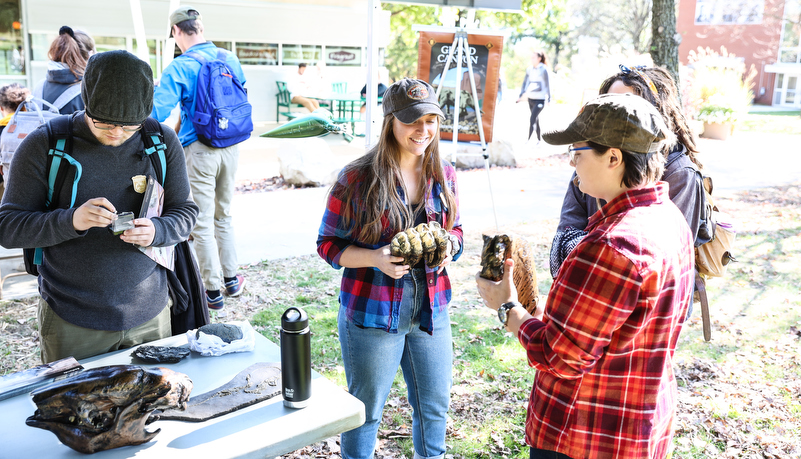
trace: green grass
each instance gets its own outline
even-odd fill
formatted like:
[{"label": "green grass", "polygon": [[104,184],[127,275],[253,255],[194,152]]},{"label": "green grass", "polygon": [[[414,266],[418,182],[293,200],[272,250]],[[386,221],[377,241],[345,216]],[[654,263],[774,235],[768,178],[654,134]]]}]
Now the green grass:
[{"label": "green grass", "polygon": [[766,112],[750,112],[741,118],[736,125],[736,130],[744,132],[753,132],[801,135],[801,117],[799,111],[770,111]]},{"label": "green grass", "polygon": [[[783,355],[798,355],[801,344],[787,340],[788,328],[801,325],[801,300],[796,293],[801,281],[801,271],[795,268],[801,261],[801,212],[796,201],[773,207],[772,201],[786,197],[785,190],[768,190],[746,197],[743,202],[720,199],[718,204],[741,217],[742,227],[735,246],[738,262],[731,265],[725,278],[708,281],[713,323],[713,342],[704,342],[700,321],[700,305],[696,304],[693,319],[683,328],[676,354],[680,377],[678,383],[684,399],[678,410],[688,420],[675,432],[676,459],[718,457],[730,447],[727,431],[717,430],[713,422],[740,428],[743,455],[761,446],[751,438],[783,430],[789,438],[801,437],[801,404],[795,398],[798,394],[781,389],[801,376],[801,365],[784,361]],[[501,329],[494,314],[480,304],[473,279],[479,244],[469,239],[465,245],[469,252],[450,271],[455,295],[450,308],[454,355],[453,384],[447,444],[452,458],[528,458],[528,447],[524,444],[525,408],[535,376],[516,337]],[[341,273],[312,258],[289,269],[269,263],[260,268],[268,283],[285,284],[280,296],[291,301],[259,312],[251,322],[268,338],[277,342],[281,312],[290,305],[302,306],[312,315],[313,368],[344,388],[345,384],[336,327],[338,284]],[[411,415],[401,374],[398,370],[386,407],[379,437],[395,447],[398,456],[412,457]],[[755,390],[776,411],[764,413],[747,402],[749,395],[737,395],[743,388]],[[545,235],[529,237],[543,256],[538,262],[545,266],[551,231]],[[541,293],[547,293],[551,277],[543,271],[538,278]],[[716,368],[715,373],[700,371],[700,381],[689,376],[692,368]],[[778,413],[782,419],[769,418]]]}]

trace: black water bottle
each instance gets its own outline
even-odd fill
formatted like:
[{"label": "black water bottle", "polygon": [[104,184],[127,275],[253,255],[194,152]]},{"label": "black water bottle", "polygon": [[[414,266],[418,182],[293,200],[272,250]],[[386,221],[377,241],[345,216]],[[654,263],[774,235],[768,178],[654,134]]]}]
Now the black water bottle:
[{"label": "black water bottle", "polygon": [[291,408],[302,408],[306,407],[311,396],[311,356],[310,333],[307,314],[302,308],[290,307],[283,313],[281,321],[280,348],[281,352],[282,389],[284,401],[284,406]]}]

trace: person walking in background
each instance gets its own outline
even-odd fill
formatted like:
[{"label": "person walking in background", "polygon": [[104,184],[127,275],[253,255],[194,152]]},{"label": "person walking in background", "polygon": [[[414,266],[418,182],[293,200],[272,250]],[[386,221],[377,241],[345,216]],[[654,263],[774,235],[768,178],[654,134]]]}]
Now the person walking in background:
[{"label": "person walking in background", "polygon": [[543,52],[537,51],[532,56],[532,66],[527,68],[526,73],[517,102],[520,102],[527,99],[531,113],[530,120],[529,134],[528,138],[532,140],[532,134],[536,131],[537,139],[537,145],[542,139],[540,126],[538,118],[545,105],[551,101],[550,77],[550,72],[547,65],[547,58]]},{"label": "person walking in background", "polygon": [[[21,103],[25,101],[30,94],[29,89],[22,86],[17,83],[11,83],[0,88],[0,118],[0,135],[2,133]],[[5,191],[4,170],[2,164],[0,164],[0,201]]]},{"label": "person walking in background", "polygon": [[569,145],[570,163],[578,172],[580,191],[608,202],[590,218],[586,236],[565,260],[549,292],[543,311],[532,317],[518,301],[512,277],[515,262],[507,260],[502,281],[494,282],[476,275],[477,287],[487,307],[496,311],[505,328],[519,339],[536,374],[527,410],[526,437],[531,459],[628,458],[665,459],[670,454],[677,406],[677,384],[673,370],[673,356],[690,302],[694,278],[693,237],[680,211],[668,198],[668,184],[659,181],[664,167],[663,145],[672,143],[673,135],[654,106],[632,94],[605,94],[587,103],[566,129],[544,134],[544,141],[554,145]]},{"label": "person walking in background", "polygon": [[287,83],[287,88],[291,96],[291,103],[299,104],[305,107],[310,112],[320,108],[319,101],[315,99],[305,96],[310,96],[320,92],[321,78],[318,71],[309,71],[306,63],[299,63],[297,73],[291,77]]},{"label": "person walking in background", "polygon": [[[446,450],[446,427],[452,376],[452,341],[448,307],[451,297],[451,289],[446,267],[461,255],[463,236],[460,221],[456,175],[453,167],[441,159],[438,147],[440,123],[443,117],[434,89],[422,80],[402,79],[388,87],[383,100],[384,121],[379,141],[370,151],[344,168],[330,192],[317,239],[317,251],[322,258],[337,270],[344,267],[339,300],[338,331],[349,392],[365,404],[366,423],[341,435],[341,452],[344,459],[372,459],[383,409],[398,367],[402,368],[412,412],[413,441],[416,458],[443,458]],[[395,234],[420,224],[436,221],[450,233],[449,254],[438,267],[428,268],[423,261],[414,266],[399,265],[405,258],[391,255],[389,244]]]},{"label": "person walking in background", "polygon": [[[675,144],[665,144],[662,153],[666,159],[666,165],[661,180],[669,184],[669,197],[682,212],[694,237],[698,236],[703,195],[702,183],[695,170],[701,168],[694,136],[682,112],[675,83],[667,71],[658,67],[630,69],[621,65],[621,71],[605,80],[601,85],[600,94],[614,93],[619,94],[631,93],[644,98],[658,109],[669,129],[674,133],[677,140]],[[574,172],[563,202],[559,223],[552,244],[550,259],[551,274],[555,278],[562,263],[585,235],[589,218],[605,203],[581,191],[577,176]]]},{"label": "person walking in background", "polygon": [[[155,90],[152,116],[161,122],[166,120],[176,105],[181,105],[181,121],[178,135],[185,152],[186,162],[193,198],[201,210],[196,225],[192,232],[193,244],[206,291],[209,309],[220,310],[224,308],[223,294],[233,297],[241,295],[245,284],[245,277],[239,274],[231,212],[239,154],[238,144],[223,148],[208,146],[200,141],[192,121],[195,108],[195,95],[198,77],[202,66],[200,62],[186,53],[197,53],[209,61],[216,59],[219,49],[212,43],[205,40],[201,14],[194,8],[184,4],[170,15],[170,34],[183,54],[179,56],[165,69]],[[233,53],[225,51],[226,64],[244,86],[246,80],[238,59]]]},{"label": "person walking in background", "polygon": [[92,37],[83,31],[66,26],[62,26],[59,31],[59,35],[51,44],[48,54],[49,61],[46,77],[36,85],[33,92],[34,96],[55,105],[61,114],[68,114],[84,109],[84,103],[80,95],[80,85],[88,60],[95,52],[95,43]]},{"label": "person walking in background", "polygon": [[71,170],[60,191],[53,190],[55,209],[49,209],[48,162],[50,145],[48,129],[38,128],[25,137],[12,160],[13,174],[9,175],[5,194],[0,210],[0,244],[6,248],[42,247],[43,258],[39,268],[39,289],[38,324],[42,361],[46,363],[70,356],[80,359],[171,336],[171,318],[167,270],[140,251],[139,247],[168,247],[186,239],[193,227],[198,210],[191,197],[182,151],[176,135],[170,129],[163,129],[166,163],[163,210],[161,217],[133,219],[135,227],[115,236],[108,228],[120,211],[139,211],[143,198],[132,186],[131,177],[140,175],[156,176],[152,161],[143,160],[145,145],[141,128],[152,110],[153,78],[150,66],[131,53],[121,50],[96,54],[89,59],[82,84],[82,97],[87,109],[48,120],[49,125],[67,125],[69,153],[83,170],[74,190]]}]

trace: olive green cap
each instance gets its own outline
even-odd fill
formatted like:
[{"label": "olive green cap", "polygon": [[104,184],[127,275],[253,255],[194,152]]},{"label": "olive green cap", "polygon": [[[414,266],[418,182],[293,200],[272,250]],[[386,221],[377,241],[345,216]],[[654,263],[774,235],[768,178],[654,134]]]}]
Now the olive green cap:
[{"label": "olive green cap", "polygon": [[185,21],[189,20],[198,19],[202,20],[202,17],[196,8],[188,5],[184,5],[179,7],[171,13],[170,18],[170,30],[167,38],[173,38],[172,29],[173,26]]},{"label": "olive green cap", "polygon": [[545,142],[554,145],[562,145],[588,141],[633,153],[651,153],[659,151],[667,141],[673,141],[674,135],[667,127],[661,114],[652,104],[641,97],[631,94],[604,94],[586,103],[581,109],[578,115],[567,128],[542,134]]}]

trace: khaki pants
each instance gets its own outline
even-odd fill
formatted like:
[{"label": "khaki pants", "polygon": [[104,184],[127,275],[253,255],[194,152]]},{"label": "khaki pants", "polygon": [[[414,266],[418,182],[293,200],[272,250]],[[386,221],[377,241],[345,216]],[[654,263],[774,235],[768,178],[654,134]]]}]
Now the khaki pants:
[{"label": "khaki pants", "polygon": [[107,331],[90,329],[71,324],[55,314],[46,301],[40,298],[38,308],[38,319],[40,335],[41,358],[43,363],[48,363],[71,356],[79,360],[85,358],[130,347],[147,342],[153,341],[171,336],[171,298],[163,311],[150,321],[129,330],[115,331]]},{"label": "khaki pants", "polygon": [[218,290],[223,286],[223,280],[221,274],[226,277],[234,277],[238,271],[234,232],[232,224],[231,206],[235,185],[235,177],[238,166],[238,145],[222,148],[208,147],[197,141],[185,147],[186,163],[193,199],[200,209],[196,224],[192,232],[194,249],[197,256],[200,271],[206,290]]}]

